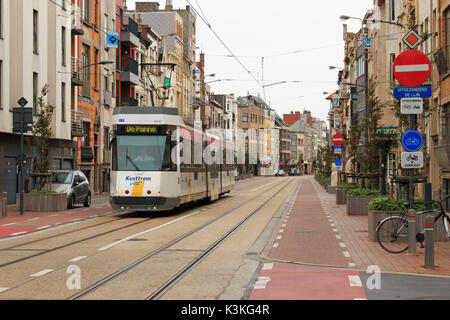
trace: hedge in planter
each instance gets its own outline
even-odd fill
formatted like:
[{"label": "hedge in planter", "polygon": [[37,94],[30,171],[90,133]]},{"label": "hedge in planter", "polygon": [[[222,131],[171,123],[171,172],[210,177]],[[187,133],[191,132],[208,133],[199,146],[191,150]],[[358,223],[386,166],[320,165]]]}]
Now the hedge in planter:
[{"label": "hedge in planter", "polygon": [[[406,215],[409,209],[405,205],[405,200],[397,200],[387,197],[380,197],[370,201],[368,208],[369,209],[368,216],[368,235],[370,241],[377,241],[376,236],[376,229],[378,222],[390,216],[394,215],[398,216],[403,214]],[[446,241],[446,234],[442,225],[443,224],[436,224],[434,234],[436,241]],[[413,208],[417,211],[422,211],[426,209],[424,199],[415,199]],[[419,215],[416,219],[418,225],[422,225],[422,229],[424,226],[424,219],[423,215]],[[433,204],[433,210],[440,206],[436,203]]]},{"label": "hedge in planter", "polygon": [[376,198],[381,196],[381,192],[376,189],[352,189],[347,192],[346,198],[347,202],[347,215],[368,215],[368,205],[370,201]]},{"label": "hedge in planter", "polygon": [[350,184],[342,184],[337,187],[336,196],[336,204],[346,204],[346,195],[348,191],[349,190],[356,189],[360,187],[358,185]]}]

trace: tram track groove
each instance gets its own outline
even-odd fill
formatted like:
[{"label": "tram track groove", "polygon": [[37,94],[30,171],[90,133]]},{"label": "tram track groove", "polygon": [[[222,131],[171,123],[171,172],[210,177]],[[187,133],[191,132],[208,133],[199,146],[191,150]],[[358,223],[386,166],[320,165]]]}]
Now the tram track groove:
[{"label": "tram track groove", "polygon": [[[251,202],[263,196],[267,192],[273,191],[273,185],[270,189],[250,199],[199,226],[162,246],[137,260],[125,267],[111,274],[99,281],[82,290],[78,293],[68,298],[68,300],[76,300],[89,295],[99,288],[103,286],[134,268],[145,261],[158,254],[166,250],[176,244],[226,216],[239,209]],[[290,179],[287,183],[284,181],[276,185],[282,187],[262,204],[243,220],[235,226],[206,250],[202,252],[200,261],[196,258],[186,267],[181,270],[164,285],[157,290],[158,293],[162,287],[169,289],[168,287],[174,284],[197,264],[208,255],[248,220],[268,203],[277,195],[294,181],[294,179]],[[146,300],[151,300],[154,295],[154,293],[146,298]],[[193,267],[192,264],[196,264]]]}]

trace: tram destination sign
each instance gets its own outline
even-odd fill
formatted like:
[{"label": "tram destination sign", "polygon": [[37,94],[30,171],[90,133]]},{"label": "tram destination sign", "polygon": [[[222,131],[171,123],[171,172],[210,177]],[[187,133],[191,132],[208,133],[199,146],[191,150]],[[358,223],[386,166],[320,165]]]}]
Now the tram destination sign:
[{"label": "tram destination sign", "polygon": [[119,125],[117,129],[117,134],[140,135],[148,135],[152,134],[165,133],[167,130],[167,126],[158,126],[138,125]]},{"label": "tram destination sign", "polygon": [[399,99],[404,98],[427,98],[431,97],[432,93],[431,87],[427,86],[422,86],[420,87],[394,87],[393,92],[394,97]]}]

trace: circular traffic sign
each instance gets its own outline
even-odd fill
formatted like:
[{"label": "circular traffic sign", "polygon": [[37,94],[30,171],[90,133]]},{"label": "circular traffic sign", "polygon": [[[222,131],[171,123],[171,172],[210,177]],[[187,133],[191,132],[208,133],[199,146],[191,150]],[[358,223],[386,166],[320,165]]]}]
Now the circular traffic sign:
[{"label": "circular traffic sign", "polygon": [[333,145],[342,145],[344,142],[344,137],[340,134],[335,134],[334,136],[333,134],[332,141]]},{"label": "circular traffic sign", "polygon": [[338,159],[336,160],[335,161],[335,165],[337,166],[341,166],[342,165],[342,161]]},{"label": "circular traffic sign", "polygon": [[414,130],[408,130],[402,135],[401,142],[404,149],[409,152],[415,152],[419,150],[420,150],[423,145],[423,138],[421,134],[418,131]]},{"label": "circular traffic sign", "polygon": [[409,87],[414,87],[422,85],[426,81],[430,75],[431,71],[431,63],[429,59],[425,54],[420,51],[416,50],[408,50],[401,53],[395,60],[393,66],[393,70],[395,78],[403,85]]}]

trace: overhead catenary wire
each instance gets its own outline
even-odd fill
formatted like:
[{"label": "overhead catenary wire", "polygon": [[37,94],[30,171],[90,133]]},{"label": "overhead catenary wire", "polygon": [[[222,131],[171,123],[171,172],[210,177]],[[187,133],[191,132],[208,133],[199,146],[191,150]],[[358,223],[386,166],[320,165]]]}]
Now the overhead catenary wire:
[{"label": "overhead catenary wire", "polygon": [[254,80],[258,85],[262,87],[264,85],[254,76],[253,76],[246,66],[245,66],[233,52],[215,31],[205,18],[198,12],[189,0],[185,0],[191,7],[194,11],[201,19],[216,37],[219,41],[227,50],[232,56],[241,66]]}]

